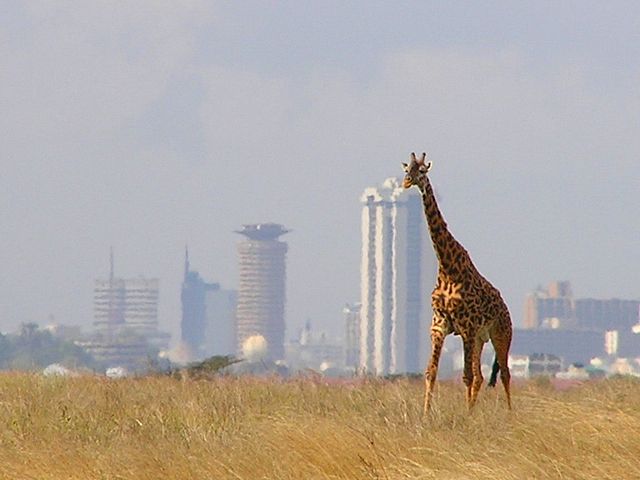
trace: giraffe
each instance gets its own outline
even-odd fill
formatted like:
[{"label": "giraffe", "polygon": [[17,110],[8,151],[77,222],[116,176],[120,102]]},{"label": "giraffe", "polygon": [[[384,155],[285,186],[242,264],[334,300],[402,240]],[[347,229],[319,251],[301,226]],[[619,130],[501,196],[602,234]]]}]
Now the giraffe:
[{"label": "giraffe", "polygon": [[496,354],[489,386],[495,386],[498,371],[506,394],[508,408],[511,409],[510,386],[510,374],[508,364],[508,357],[512,336],[512,326],[509,311],[498,290],[478,272],[465,248],[451,234],[440,211],[428,175],[432,162],[425,163],[426,153],[419,159],[412,152],[409,164],[403,163],[405,174],[403,186],[407,189],[415,185],[420,189],[428,228],[439,264],[436,284],[431,299],[433,314],[431,329],[432,353],[425,372],[424,414],[429,412],[432,394],[437,374],[439,360],[445,337],[451,333],[460,336],[463,342],[464,358],[463,380],[466,387],[466,399],[469,410],[473,407],[483,382],[481,367],[481,355],[484,344],[491,339]]}]

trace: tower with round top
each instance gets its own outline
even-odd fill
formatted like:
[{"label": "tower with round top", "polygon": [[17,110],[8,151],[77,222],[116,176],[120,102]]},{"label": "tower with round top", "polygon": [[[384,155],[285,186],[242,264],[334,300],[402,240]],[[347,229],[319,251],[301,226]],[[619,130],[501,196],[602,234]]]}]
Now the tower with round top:
[{"label": "tower with round top", "polygon": [[242,229],[235,232],[246,237],[238,243],[239,275],[237,307],[237,353],[241,355],[244,343],[252,336],[262,336],[267,342],[267,356],[274,361],[284,359],[286,283],[286,263],[287,243],[280,240],[281,236],[290,232],[281,225],[272,223],[244,225]]}]

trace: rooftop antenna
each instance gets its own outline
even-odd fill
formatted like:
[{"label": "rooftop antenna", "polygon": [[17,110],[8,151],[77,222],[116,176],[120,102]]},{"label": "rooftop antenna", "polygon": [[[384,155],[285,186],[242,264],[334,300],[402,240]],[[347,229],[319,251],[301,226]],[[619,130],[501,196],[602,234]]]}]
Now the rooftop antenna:
[{"label": "rooftop antenna", "polygon": [[115,296],[114,287],[114,252],[112,244],[110,247],[110,260],[109,283],[109,305],[108,324],[109,334],[112,334],[111,330],[113,325],[117,320],[116,315],[117,317],[116,309],[114,303],[114,294]]},{"label": "rooftop antenna", "polygon": [[110,271],[109,278],[111,286],[113,284],[114,274],[114,255],[113,246],[110,246]]},{"label": "rooftop antenna", "polygon": [[185,246],[185,265],[184,276],[185,280],[186,280],[189,270],[190,267],[189,258],[188,244],[186,245]]}]

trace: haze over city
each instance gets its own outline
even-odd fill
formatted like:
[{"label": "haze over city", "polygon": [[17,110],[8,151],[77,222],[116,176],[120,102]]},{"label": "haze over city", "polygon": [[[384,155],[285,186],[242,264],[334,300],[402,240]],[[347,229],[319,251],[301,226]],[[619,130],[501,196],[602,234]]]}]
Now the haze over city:
[{"label": "haze over city", "polygon": [[93,279],[109,275],[109,247],[114,246],[116,274],[160,278],[160,327],[178,333],[184,248],[188,243],[193,267],[209,280],[234,289],[237,283],[236,230],[246,223],[277,222],[292,230],[287,236],[287,336],[310,318],[316,328],[341,336],[343,304],[360,300],[360,196],[365,188],[402,173],[400,165],[412,151],[427,151],[434,164],[430,175],[451,231],[470,253],[480,271],[500,289],[518,326],[526,292],[555,279],[569,279],[578,297],[637,298],[640,226],[636,206],[640,204],[640,37],[640,5],[621,2],[456,3],[226,2],[119,2],[3,2],[0,17],[0,162],[0,257],[0,330],[13,330],[24,322],[46,323],[52,314],[57,323],[91,325]]}]

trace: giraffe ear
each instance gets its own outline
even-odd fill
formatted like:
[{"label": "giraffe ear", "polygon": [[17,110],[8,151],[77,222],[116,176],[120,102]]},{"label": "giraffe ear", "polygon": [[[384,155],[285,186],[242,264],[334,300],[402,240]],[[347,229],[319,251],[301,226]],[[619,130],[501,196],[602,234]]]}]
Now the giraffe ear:
[{"label": "giraffe ear", "polygon": [[425,173],[426,174],[430,169],[432,164],[433,163],[429,162],[428,163],[420,165],[419,170],[421,173]]},{"label": "giraffe ear", "polygon": [[404,171],[407,172],[408,172],[409,167],[408,164],[403,162],[402,164],[403,168]]}]

